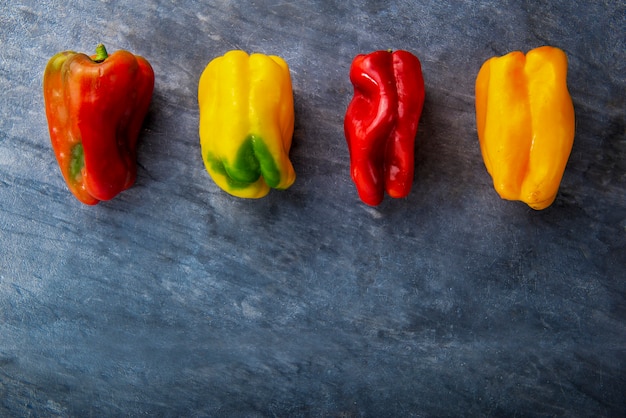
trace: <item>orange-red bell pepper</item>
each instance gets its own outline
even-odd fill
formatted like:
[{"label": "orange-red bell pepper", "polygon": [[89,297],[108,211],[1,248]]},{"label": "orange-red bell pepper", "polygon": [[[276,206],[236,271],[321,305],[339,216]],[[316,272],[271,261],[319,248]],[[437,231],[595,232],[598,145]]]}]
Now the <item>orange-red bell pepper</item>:
[{"label": "orange-red bell pepper", "polygon": [[102,200],[108,200],[133,185],[136,177],[136,143],[151,100],[154,84],[154,72],[148,61],[127,51],[117,51],[109,56],[103,45],[99,45],[93,57],[71,51],[60,52],[51,58],[46,67],[43,80],[43,91],[47,118],[52,145],[62,174],[71,192],[83,203],[93,205]]}]

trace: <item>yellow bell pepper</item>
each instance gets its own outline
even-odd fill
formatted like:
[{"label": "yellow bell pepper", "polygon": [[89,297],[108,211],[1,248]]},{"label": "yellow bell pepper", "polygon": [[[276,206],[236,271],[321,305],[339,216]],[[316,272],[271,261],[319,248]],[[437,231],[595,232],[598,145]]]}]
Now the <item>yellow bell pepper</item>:
[{"label": "yellow bell pepper", "polygon": [[567,67],[567,57],[563,51],[555,47],[545,46],[531,50],[525,55],[517,50],[501,57],[493,57],[483,64],[476,78],[476,112],[477,130],[482,155],[487,170],[492,177],[495,189],[503,199],[523,201],[533,209],[540,210],[550,206],[555,199],[573,144],[575,129],[575,118],[573,104],[566,85]]},{"label": "yellow bell pepper", "polygon": [[288,65],[281,57],[258,54],[248,55],[245,51],[235,50],[213,60],[207,66],[199,79],[198,94],[200,121],[199,132],[203,161],[208,172],[218,186],[232,195],[244,198],[259,198],[268,194],[270,188],[285,189],[291,186],[295,179],[295,172],[288,156],[291,145],[294,127],[294,109],[292,88]]}]

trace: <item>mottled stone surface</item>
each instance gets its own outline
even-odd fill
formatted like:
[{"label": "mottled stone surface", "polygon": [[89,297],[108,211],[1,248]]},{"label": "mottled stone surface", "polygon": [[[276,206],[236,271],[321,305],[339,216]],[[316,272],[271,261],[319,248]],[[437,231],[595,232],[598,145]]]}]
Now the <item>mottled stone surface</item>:
[{"label": "mottled stone surface", "polygon": [[[9,1],[0,6],[0,416],[520,416],[622,416],[626,410],[626,80],[626,7],[623,1],[571,2],[482,1],[362,2],[357,1],[249,2],[218,1]],[[153,101],[140,141],[137,185],[114,199],[94,207],[83,206],[68,193],[50,148],[41,92],[41,77],[48,58],[62,50],[92,51],[99,41],[111,50],[128,49],[149,59],[157,75]],[[576,140],[556,203],[537,213],[521,203],[502,201],[494,191],[480,155],[474,121],[474,80],[480,66],[489,57],[548,44],[561,47],[569,56],[569,84],[577,115]],[[293,187],[257,201],[239,200],[221,192],[210,179],[200,159],[196,89],[200,73],[210,59],[233,48],[282,55],[291,67],[297,116],[292,158],[298,177]],[[415,184],[409,197],[368,208],[360,202],[348,174],[349,158],[343,134],[343,116],[352,92],[347,73],[354,54],[388,48],[410,50],[421,58],[428,95],[417,139]]]}]

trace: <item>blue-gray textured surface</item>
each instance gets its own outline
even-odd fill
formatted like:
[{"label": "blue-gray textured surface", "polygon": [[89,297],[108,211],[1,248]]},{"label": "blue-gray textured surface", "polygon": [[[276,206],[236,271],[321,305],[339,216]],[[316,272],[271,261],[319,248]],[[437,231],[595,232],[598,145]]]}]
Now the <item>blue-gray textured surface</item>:
[{"label": "blue-gray textured surface", "polygon": [[[275,2],[195,1],[11,1],[0,5],[0,416],[137,416],[623,416],[626,410],[626,154],[625,119],[626,7],[623,1],[574,2],[502,1]],[[50,147],[41,91],[43,69],[50,56],[65,49],[91,52],[99,41],[111,51],[125,48],[148,58],[157,73],[154,98],[140,138],[137,185],[112,200],[93,207],[83,206],[68,193]],[[482,162],[474,122],[474,80],[480,66],[489,57],[546,44],[562,47],[569,56],[568,80],[577,115],[576,139],[556,203],[540,213],[497,197]],[[210,59],[234,48],[282,55],[291,66],[297,123],[291,155],[298,177],[291,189],[254,201],[236,199],[219,190],[206,173],[199,152],[196,88],[199,75]],[[389,48],[410,50],[421,58],[428,94],[417,138],[415,183],[410,197],[369,208],[360,202],[348,173],[349,158],[343,134],[343,117],[352,92],[347,73],[354,54]]]}]

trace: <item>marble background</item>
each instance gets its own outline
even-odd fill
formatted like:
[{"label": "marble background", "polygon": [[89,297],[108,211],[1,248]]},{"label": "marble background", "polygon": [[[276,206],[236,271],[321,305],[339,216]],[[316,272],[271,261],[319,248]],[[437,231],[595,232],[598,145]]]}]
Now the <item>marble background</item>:
[{"label": "marble background", "polygon": [[[249,2],[223,1],[13,0],[0,4],[0,416],[419,416],[623,416],[626,411],[626,67],[626,4],[622,1],[355,1]],[[100,41],[112,52],[124,48],[149,59],[157,75],[153,101],[140,138],[137,185],[110,201],[87,208],[68,193],[50,147],[41,91],[43,70],[50,56],[65,49],[91,52]],[[474,80],[480,66],[489,57],[546,44],[562,47],[570,61],[568,80],[577,116],[576,139],[556,203],[541,213],[497,197],[481,160],[474,121]],[[291,155],[298,177],[292,188],[256,201],[236,199],[219,190],[205,171],[199,151],[196,87],[200,73],[212,58],[237,48],[283,56],[291,67],[297,123]],[[408,49],[422,60],[427,96],[417,139],[415,183],[409,197],[370,208],[361,203],[348,174],[349,158],[343,134],[343,116],[353,91],[347,75],[351,59],[358,53],[387,49]]]}]

